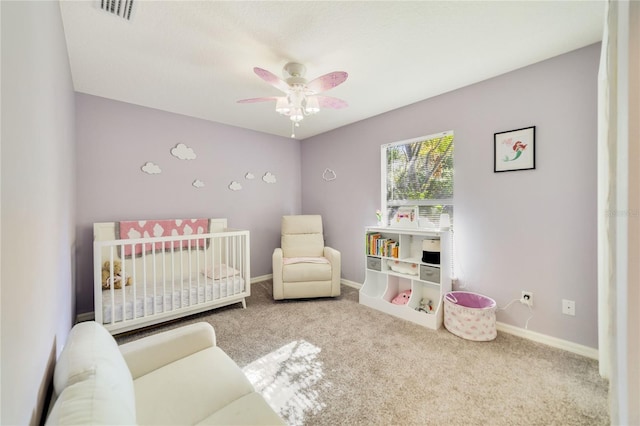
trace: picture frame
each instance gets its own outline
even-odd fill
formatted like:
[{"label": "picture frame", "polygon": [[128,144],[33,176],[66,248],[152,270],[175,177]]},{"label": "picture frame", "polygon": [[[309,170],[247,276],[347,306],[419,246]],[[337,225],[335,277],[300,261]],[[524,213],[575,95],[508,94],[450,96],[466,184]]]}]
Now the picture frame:
[{"label": "picture frame", "polygon": [[409,228],[411,229],[418,228],[419,212],[418,206],[402,206],[404,207],[399,207],[390,223],[390,227],[401,228]]},{"label": "picture frame", "polygon": [[535,169],[535,132],[536,126],[522,128],[503,132],[494,133],[494,173]]}]

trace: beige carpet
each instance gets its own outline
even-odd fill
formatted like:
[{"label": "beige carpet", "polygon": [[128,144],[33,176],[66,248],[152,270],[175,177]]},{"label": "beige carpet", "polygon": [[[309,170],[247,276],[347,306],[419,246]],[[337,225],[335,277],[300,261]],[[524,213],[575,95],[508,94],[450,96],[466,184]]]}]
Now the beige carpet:
[{"label": "beige carpet", "polygon": [[433,331],[358,304],[358,290],[343,286],[340,298],[274,302],[271,297],[271,281],[254,284],[245,310],[238,304],[118,338],[120,344],[149,334],[197,321],[208,321],[215,327],[219,344],[243,369],[255,386],[291,425],[609,425],[606,381],[600,378],[596,361],[500,332],[493,342],[472,342],[456,337],[444,329]]}]

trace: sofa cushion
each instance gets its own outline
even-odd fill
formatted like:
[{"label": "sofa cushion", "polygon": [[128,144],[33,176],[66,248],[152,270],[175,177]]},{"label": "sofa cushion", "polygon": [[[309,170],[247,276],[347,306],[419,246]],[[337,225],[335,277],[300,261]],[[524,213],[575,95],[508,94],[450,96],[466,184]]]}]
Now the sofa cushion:
[{"label": "sofa cushion", "polygon": [[120,345],[119,348],[134,379],[144,375],[186,356],[216,345],[215,331],[208,322],[198,322],[155,334]]},{"label": "sofa cushion", "polygon": [[255,426],[284,425],[286,424],[273,410],[259,393],[254,392],[240,398],[198,423],[198,425],[226,425],[231,426],[248,425]]},{"label": "sofa cushion", "polygon": [[54,387],[57,394],[61,393],[66,387],[95,375],[100,370],[104,369],[108,376],[116,376],[119,380],[132,382],[130,372],[115,340],[104,327],[93,321],[76,324],[70,332],[65,345],[56,363],[54,378]]},{"label": "sofa cushion", "polygon": [[296,263],[294,264],[284,265],[282,275],[284,282],[298,282],[321,281],[330,281],[332,277],[332,266],[328,263]]},{"label": "sofa cushion", "polygon": [[136,416],[134,404],[131,398],[123,398],[120,390],[111,386],[105,380],[92,375],[82,380],[67,386],[57,398],[45,424],[51,425],[136,425]]},{"label": "sofa cushion", "polygon": [[[64,390],[73,385],[87,381],[81,389],[91,388],[108,389],[112,393],[107,400],[117,400],[117,406],[123,411],[132,413],[135,423],[135,402],[132,376],[121,353],[115,340],[104,327],[92,321],[77,324],[71,329],[66,343],[57,361],[54,374],[54,387],[56,394],[62,396]],[[72,404],[90,404],[94,401],[83,399]],[[66,398],[70,400],[71,396],[67,394]],[[72,395],[76,394],[75,390]]]},{"label": "sofa cushion", "polygon": [[239,367],[219,347],[210,347],[157,369],[134,380],[135,395],[138,425],[176,424],[196,424],[232,402],[254,391],[253,387]]}]

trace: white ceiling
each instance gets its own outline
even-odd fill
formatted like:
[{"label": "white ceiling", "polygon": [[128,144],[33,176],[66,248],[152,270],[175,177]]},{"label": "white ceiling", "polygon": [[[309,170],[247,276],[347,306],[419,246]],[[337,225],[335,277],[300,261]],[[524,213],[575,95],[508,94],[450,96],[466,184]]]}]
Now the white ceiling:
[{"label": "white ceiling", "polygon": [[311,79],[333,71],[349,72],[347,81],[325,94],[346,100],[350,107],[340,110],[325,110],[304,120],[296,131],[296,139],[303,139],[522,67],[602,40],[604,1],[241,1],[183,1],[135,0],[132,19],[128,21],[99,9],[100,0],[61,0],[61,9],[75,91],[287,137],[291,131],[290,120],[274,112],[275,103],[237,104],[240,99],[281,94],[253,73],[253,66],[264,68],[281,77],[284,64],[291,61],[303,63],[307,68],[307,78]]}]

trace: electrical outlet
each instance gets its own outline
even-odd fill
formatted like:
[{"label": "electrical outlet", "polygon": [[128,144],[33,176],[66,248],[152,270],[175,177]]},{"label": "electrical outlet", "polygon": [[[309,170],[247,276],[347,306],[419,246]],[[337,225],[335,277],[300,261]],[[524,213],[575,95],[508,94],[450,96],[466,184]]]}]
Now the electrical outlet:
[{"label": "electrical outlet", "polygon": [[520,301],[521,303],[532,307],[533,305],[533,293],[528,291],[522,291]]},{"label": "electrical outlet", "polygon": [[575,301],[563,299],[562,302],[562,313],[566,315],[575,316]]}]

